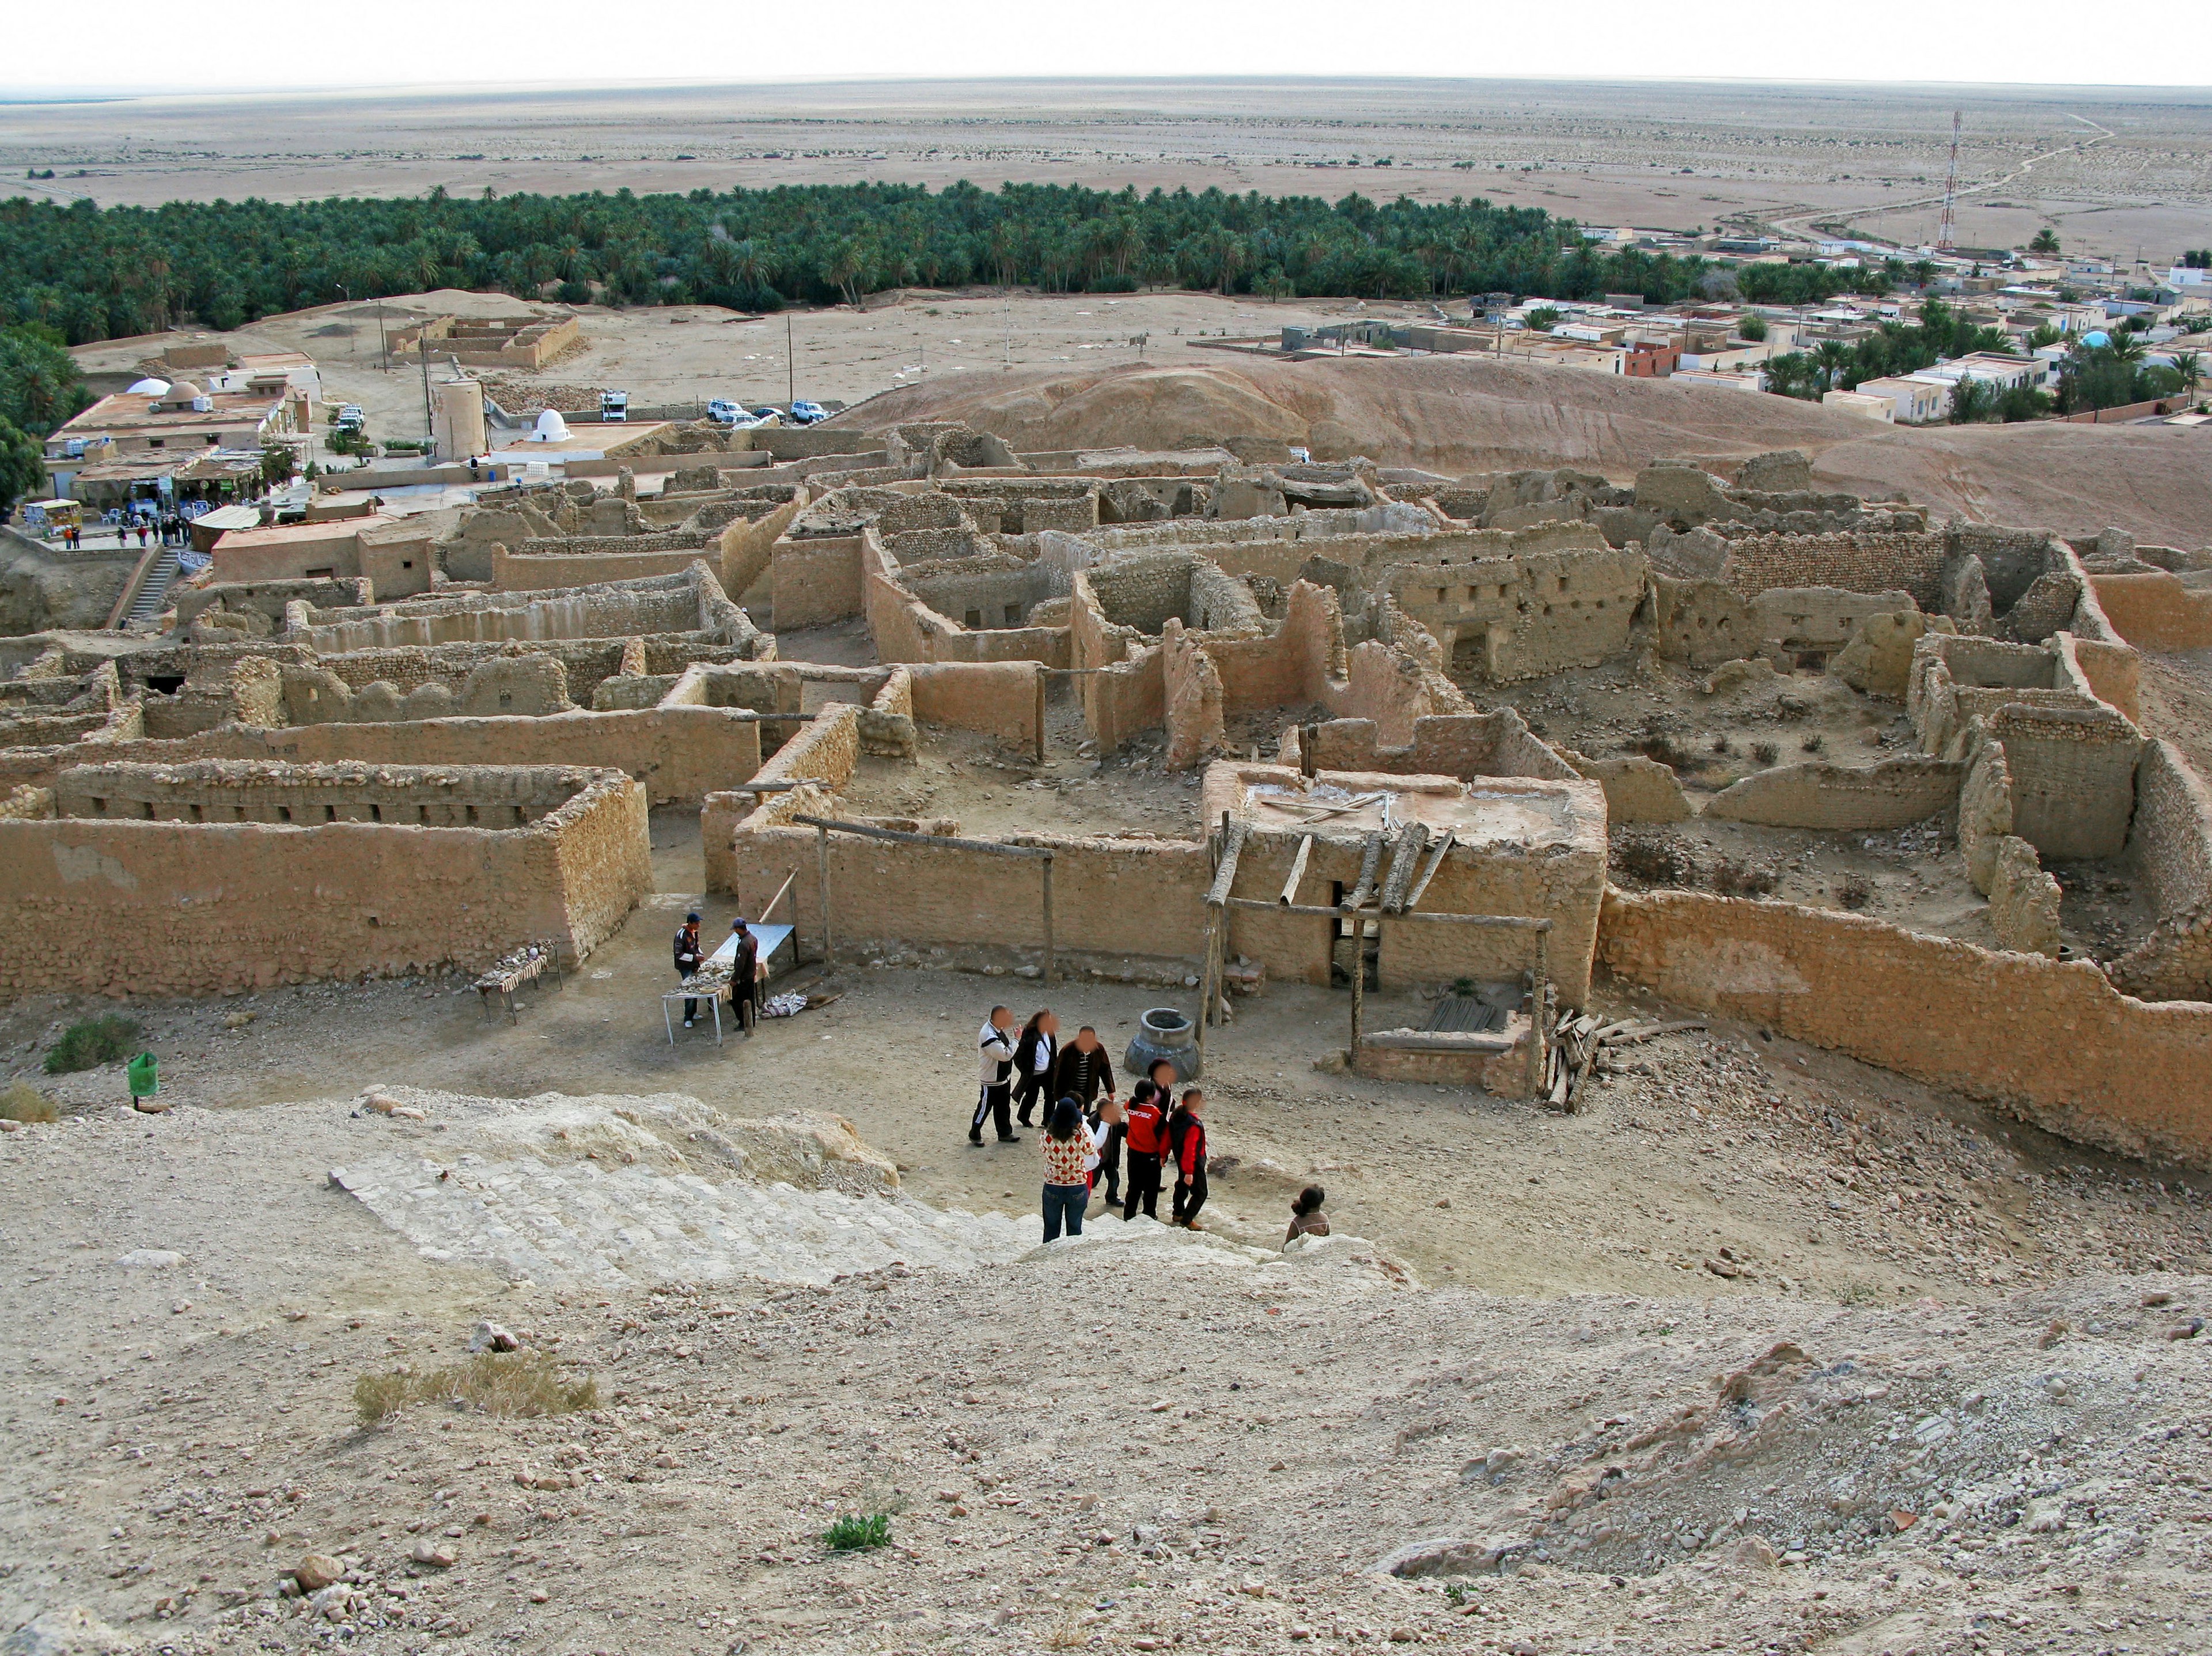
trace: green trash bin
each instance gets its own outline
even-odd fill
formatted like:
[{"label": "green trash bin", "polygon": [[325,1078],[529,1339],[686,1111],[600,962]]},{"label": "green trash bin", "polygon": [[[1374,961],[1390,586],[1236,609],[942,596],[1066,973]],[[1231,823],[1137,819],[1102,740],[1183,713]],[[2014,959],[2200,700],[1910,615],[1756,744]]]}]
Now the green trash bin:
[{"label": "green trash bin", "polygon": [[128,1061],[127,1070],[129,1089],[133,1100],[151,1097],[158,1093],[158,1066],[155,1056],[149,1051],[141,1053]]}]

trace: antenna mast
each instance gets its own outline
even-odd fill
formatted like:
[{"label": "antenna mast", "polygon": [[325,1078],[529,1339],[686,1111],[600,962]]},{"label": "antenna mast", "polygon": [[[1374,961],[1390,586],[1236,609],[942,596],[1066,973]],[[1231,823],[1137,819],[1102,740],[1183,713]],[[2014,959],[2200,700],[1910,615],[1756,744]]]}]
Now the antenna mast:
[{"label": "antenna mast", "polygon": [[1948,253],[1955,250],[1955,216],[1954,201],[1957,180],[1962,113],[1954,110],[1947,178],[1936,245],[1936,251]]}]

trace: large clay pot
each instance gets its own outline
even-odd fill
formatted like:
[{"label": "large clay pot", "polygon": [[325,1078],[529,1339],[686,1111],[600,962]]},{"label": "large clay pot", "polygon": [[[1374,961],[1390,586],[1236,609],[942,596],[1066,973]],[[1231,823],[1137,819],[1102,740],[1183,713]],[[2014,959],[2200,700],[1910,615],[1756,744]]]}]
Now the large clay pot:
[{"label": "large clay pot", "polygon": [[1127,1047],[1125,1063],[1131,1082],[1148,1078],[1152,1064],[1163,1058],[1173,1062],[1178,1083],[1198,1080],[1200,1069],[1193,1020],[1175,1008],[1155,1008],[1143,1013],[1138,1032]]}]

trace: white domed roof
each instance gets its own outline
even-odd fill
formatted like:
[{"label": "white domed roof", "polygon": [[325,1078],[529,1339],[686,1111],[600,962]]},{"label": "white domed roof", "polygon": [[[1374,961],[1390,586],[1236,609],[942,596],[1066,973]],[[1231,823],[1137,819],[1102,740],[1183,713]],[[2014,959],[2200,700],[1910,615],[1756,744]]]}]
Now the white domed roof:
[{"label": "white domed roof", "polygon": [[128,387],[125,394],[158,399],[167,394],[171,389],[170,382],[156,378],[141,379]]},{"label": "white domed roof", "polygon": [[534,439],[540,441],[559,441],[567,440],[570,435],[565,421],[559,411],[549,408],[541,412],[535,423]]}]

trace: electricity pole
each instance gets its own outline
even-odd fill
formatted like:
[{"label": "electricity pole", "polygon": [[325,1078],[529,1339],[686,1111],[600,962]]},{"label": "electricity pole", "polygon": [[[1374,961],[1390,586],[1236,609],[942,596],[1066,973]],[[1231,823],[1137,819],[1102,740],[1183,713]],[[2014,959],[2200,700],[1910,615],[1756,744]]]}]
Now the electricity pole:
[{"label": "electricity pole", "polygon": [[431,460],[436,459],[434,430],[428,369],[427,320],[418,334],[418,350],[420,356],[426,424],[426,453]]},{"label": "electricity pole", "polygon": [[792,317],[787,313],[787,412],[791,404],[795,401],[795,359]]}]

